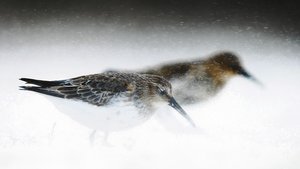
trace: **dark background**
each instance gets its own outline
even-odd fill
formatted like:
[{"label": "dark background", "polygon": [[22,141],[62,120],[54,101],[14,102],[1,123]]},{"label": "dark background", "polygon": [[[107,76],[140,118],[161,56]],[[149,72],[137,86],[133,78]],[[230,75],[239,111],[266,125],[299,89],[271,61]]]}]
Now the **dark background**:
[{"label": "dark background", "polygon": [[252,27],[256,29],[262,29],[269,28],[273,33],[286,34],[298,37],[300,33],[300,26],[299,22],[300,14],[300,7],[297,1],[249,1],[205,0],[167,0],[163,1],[157,0],[90,0],[83,1],[75,0],[55,0],[49,1],[27,0],[2,0],[0,3],[0,19],[2,23],[7,24],[15,23],[28,24],[32,24],[43,21],[54,19],[64,21],[75,21],[90,20],[96,23],[99,21],[116,22],[121,24],[128,23],[133,23],[141,27],[161,24],[168,25],[175,25],[179,23],[183,23],[191,27],[195,27],[202,24],[228,26]]}]

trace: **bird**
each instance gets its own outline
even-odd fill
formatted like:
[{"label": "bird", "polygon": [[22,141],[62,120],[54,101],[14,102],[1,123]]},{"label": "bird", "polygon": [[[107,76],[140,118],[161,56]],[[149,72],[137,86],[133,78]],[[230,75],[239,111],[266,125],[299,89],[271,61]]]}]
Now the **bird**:
[{"label": "bird", "polygon": [[152,74],[161,76],[168,80],[172,84],[173,88],[173,94],[181,104],[193,104],[205,101],[210,99],[218,94],[224,87],[229,80],[233,77],[239,75],[249,79],[261,85],[263,85],[245,69],[238,55],[232,52],[228,51],[223,51],[214,54],[206,58],[197,59],[190,61],[177,62],[159,65],[145,70],[137,71],[140,73]]},{"label": "bird", "polygon": [[74,120],[94,130],[90,136],[94,135],[96,131],[100,130],[106,133],[114,131],[118,131],[133,127],[143,123],[150,118],[161,104],[159,103],[167,103],[181,114],[192,126],[196,126],[191,118],[183,109],[174,98],[172,94],[172,87],[170,83],[161,76],[135,73],[129,73],[112,71],[108,71],[102,73],[87,75],[61,80],[50,81],[27,78],[20,78],[20,80],[25,82],[30,85],[19,86],[21,90],[31,91],[43,94],[50,97],[54,104],[59,110],[68,115]]}]

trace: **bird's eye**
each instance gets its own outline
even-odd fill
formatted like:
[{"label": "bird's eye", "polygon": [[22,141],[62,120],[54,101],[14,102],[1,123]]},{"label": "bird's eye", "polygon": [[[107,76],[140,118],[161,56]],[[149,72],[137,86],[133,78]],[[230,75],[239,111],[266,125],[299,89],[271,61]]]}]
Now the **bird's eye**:
[{"label": "bird's eye", "polygon": [[158,91],[160,95],[165,95],[166,94],[166,90],[159,88],[158,87]]}]

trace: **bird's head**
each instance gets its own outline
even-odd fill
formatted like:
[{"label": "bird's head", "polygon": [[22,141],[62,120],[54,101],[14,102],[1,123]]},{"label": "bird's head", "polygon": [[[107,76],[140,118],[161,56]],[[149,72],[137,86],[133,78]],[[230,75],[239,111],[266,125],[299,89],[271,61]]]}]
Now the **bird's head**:
[{"label": "bird's head", "polygon": [[223,52],[215,55],[209,58],[206,63],[208,72],[217,78],[221,80],[225,81],[229,79],[234,76],[239,75],[256,82],[260,84],[261,83],[245,69],[242,64],[240,60],[236,54],[229,52]]},{"label": "bird's head", "polygon": [[167,80],[160,76],[154,75],[146,75],[150,81],[150,86],[148,87],[149,91],[149,93],[147,94],[151,95],[151,100],[154,102],[163,102],[168,103],[168,105],[172,107],[176,110],[185,118],[190,122],[192,126],[195,126],[194,122],[192,120],[189,116],[182,108],[177,102],[174,98],[172,94],[172,87],[170,83]]}]

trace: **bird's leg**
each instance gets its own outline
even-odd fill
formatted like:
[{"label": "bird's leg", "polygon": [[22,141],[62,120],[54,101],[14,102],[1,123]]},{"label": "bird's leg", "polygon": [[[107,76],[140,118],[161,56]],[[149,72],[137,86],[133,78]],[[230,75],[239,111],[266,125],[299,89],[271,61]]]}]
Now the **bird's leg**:
[{"label": "bird's leg", "polygon": [[54,131],[56,126],[56,122],[54,122],[52,126],[51,131],[49,134],[48,140],[48,144],[52,144],[52,143],[54,136]]},{"label": "bird's leg", "polygon": [[102,142],[103,145],[109,147],[113,147],[113,145],[108,142],[109,132],[105,131],[104,134],[104,136]]},{"label": "bird's leg", "polygon": [[[109,147],[113,147],[111,146],[113,145],[108,142],[109,132],[106,132],[105,130],[102,141],[102,145]],[[97,131],[98,130],[93,130],[89,137],[91,147],[92,146],[95,144],[95,138]]]},{"label": "bird's leg", "polygon": [[94,145],[95,137],[97,130],[93,130],[89,137],[90,143],[92,146]]}]

